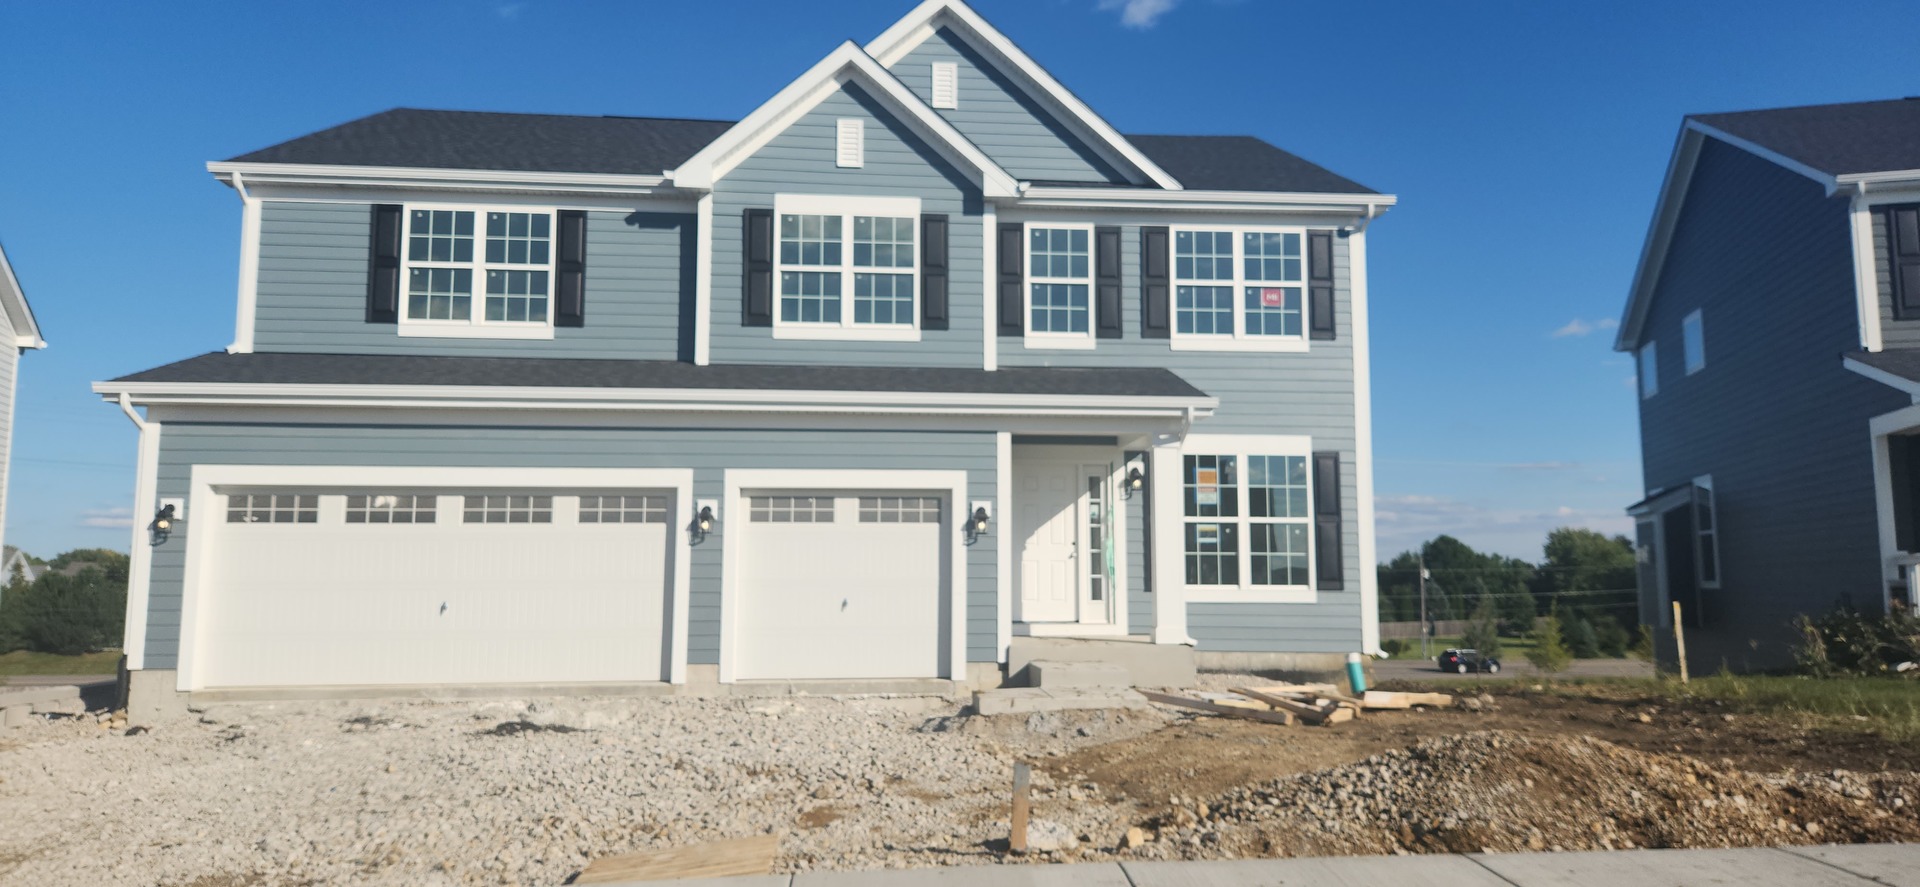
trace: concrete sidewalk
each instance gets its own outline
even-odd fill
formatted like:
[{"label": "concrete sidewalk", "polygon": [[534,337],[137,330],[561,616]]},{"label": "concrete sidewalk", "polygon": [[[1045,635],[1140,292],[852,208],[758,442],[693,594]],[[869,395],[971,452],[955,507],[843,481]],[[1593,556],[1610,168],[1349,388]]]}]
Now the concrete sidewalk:
[{"label": "concrete sidewalk", "polygon": [[1737,885],[1744,887],[1920,887],[1920,843],[1772,848],[1398,856],[1190,862],[1128,862],[1070,865],[983,865],[927,869],[838,872],[672,881],[622,882],[630,887],[659,887],[669,884],[697,887],[967,887],[971,885],[1011,885],[1015,887],[1342,887],[1377,887],[1400,884],[1440,887],[1690,887]]}]

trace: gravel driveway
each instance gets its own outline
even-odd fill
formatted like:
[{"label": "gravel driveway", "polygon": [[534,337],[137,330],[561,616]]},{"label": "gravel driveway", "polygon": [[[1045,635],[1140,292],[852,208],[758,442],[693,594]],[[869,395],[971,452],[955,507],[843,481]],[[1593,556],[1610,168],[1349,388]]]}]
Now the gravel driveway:
[{"label": "gravel driveway", "polygon": [[[253,704],[209,708],[195,719],[132,736],[104,729],[92,716],[44,720],[0,734],[0,882],[44,885],[153,884],[216,887],[257,883],[452,884],[560,884],[598,855],[782,831],[780,869],[897,867],[993,862],[985,843],[1006,836],[1005,806],[1014,758],[1034,759],[1156,730],[1172,716],[1157,712],[1095,712],[1015,718],[953,718],[960,706],[936,698],[645,699],[536,702]],[[1053,786],[1037,771],[1036,814],[1110,847],[1130,823],[1125,809],[1092,799],[1098,789]]]}]

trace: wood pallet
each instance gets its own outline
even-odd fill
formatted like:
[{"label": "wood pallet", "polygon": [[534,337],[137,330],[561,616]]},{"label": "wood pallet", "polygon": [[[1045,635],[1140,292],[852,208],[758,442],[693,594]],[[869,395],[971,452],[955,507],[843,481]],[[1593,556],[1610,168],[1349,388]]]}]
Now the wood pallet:
[{"label": "wood pallet", "polygon": [[778,848],[779,834],[768,835],[605,857],[593,860],[571,883],[584,884],[770,874]]}]

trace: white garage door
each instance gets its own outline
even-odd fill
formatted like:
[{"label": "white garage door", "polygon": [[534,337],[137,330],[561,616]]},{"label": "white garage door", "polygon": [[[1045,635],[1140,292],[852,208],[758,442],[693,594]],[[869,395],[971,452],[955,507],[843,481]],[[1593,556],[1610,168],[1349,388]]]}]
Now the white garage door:
[{"label": "white garage door", "polygon": [[739,679],[826,679],[939,677],[942,659],[941,604],[949,572],[946,496],[892,491],[820,492],[747,492],[736,508],[748,523],[728,544],[740,545],[733,661]]},{"label": "white garage door", "polygon": [[424,491],[227,489],[207,563],[197,643],[199,684],[206,687],[651,681],[663,679],[674,496],[658,491]]}]

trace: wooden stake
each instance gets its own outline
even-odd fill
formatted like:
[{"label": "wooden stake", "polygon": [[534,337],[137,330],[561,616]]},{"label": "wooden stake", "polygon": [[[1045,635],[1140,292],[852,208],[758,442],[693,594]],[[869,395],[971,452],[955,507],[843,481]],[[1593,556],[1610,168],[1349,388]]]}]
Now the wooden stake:
[{"label": "wooden stake", "polygon": [[1030,766],[1023,762],[1016,762],[1014,768],[1014,780],[1011,815],[1011,826],[1009,844],[1011,851],[1024,853],[1027,849],[1029,807]]},{"label": "wooden stake", "polygon": [[1673,618],[1673,627],[1676,644],[1679,667],[1680,680],[1683,685],[1688,683],[1689,678],[1682,620],[1682,604],[1675,600],[1672,604]]}]

